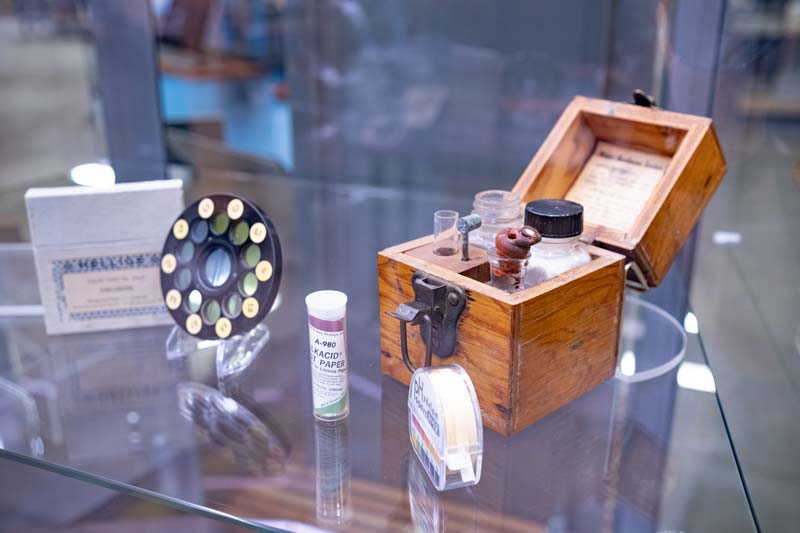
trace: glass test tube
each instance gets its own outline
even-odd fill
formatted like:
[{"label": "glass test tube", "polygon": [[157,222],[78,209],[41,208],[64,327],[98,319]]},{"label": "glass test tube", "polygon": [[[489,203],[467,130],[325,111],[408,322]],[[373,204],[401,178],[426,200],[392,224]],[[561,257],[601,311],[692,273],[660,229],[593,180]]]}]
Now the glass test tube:
[{"label": "glass test tube", "polygon": [[434,213],[434,244],[433,248],[434,254],[444,256],[455,255],[458,251],[458,233],[456,230],[456,226],[459,216],[458,212],[451,210],[439,210]]}]

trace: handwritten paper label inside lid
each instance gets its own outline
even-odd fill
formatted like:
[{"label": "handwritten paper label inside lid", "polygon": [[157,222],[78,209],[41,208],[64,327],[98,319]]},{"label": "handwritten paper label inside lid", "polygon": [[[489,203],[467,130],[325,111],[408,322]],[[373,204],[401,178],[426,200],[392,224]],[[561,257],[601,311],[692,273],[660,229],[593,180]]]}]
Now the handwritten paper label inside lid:
[{"label": "handwritten paper label inside lid", "polygon": [[578,202],[584,206],[584,219],[586,223],[597,226],[603,226],[626,233],[630,232],[635,222],[662,176],[670,160],[670,157],[645,152],[604,142],[598,142],[596,148],[566,196],[567,200]]}]

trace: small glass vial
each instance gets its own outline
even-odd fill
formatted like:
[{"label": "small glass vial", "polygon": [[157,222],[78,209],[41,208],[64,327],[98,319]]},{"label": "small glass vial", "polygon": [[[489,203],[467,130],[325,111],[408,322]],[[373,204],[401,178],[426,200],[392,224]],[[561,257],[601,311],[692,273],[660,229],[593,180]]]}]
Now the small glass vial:
[{"label": "small glass vial", "polygon": [[591,258],[578,239],[583,231],[583,206],[575,202],[553,199],[544,199],[530,202],[525,207],[525,224],[537,229],[542,237],[541,242],[531,248],[530,257],[526,271],[525,286],[530,287],[565,272],[590,262]]},{"label": "small glass vial", "polygon": [[481,216],[482,225],[472,235],[471,243],[487,250],[493,245],[496,234],[508,227],[517,227],[521,225],[522,209],[521,198],[515,193],[510,191],[496,190],[488,190],[475,194],[472,213]]},{"label": "small glass vial", "polygon": [[498,254],[496,247],[493,246],[488,249],[487,254],[489,261],[491,279],[490,283],[492,286],[507,292],[513,292],[523,287],[526,276],[526,270],[529,256],[521,259],[511,258]]},{"label": "small glass vial", "polygon": [[451,210],[439,210],[434,213],[434,254],[444,256],[448,256],[455,255],[458,251],[458,239],[459,235],[456,228],[459,217],[459,213]]}]

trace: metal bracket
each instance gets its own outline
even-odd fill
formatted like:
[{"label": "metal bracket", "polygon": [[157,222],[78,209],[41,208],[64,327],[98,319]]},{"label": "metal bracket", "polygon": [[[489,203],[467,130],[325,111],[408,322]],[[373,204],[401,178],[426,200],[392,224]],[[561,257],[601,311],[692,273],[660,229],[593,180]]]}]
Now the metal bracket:
[{"label": "metal bracket", "polygon": [[[399,305],[395,311],[387,313],[401,321],[401,349],[404,361],[408,369],[413,372],[416,368],[410,359],[407,346],[407,324],[420,325],[421,335],[426,348],[425,366],[431,366],[432,353],[442,358],[451,356],[455,350],[457,339],[457,324],[467,300],[465,290],[438,278],[417,270],[412,276],[411,284],[414,291],[415,299]],[[423,322],[427,327],[423,328]]]},{"label": "metal bracket", "polygon": [[640,106],[650,108],[656,108],[658,107],[654,97],[646,93],[640,89],[633,90],[633,103]]},{"label": "metal bracket", "polygon": [[[647,292],[651,289],[641,268],[634,261],[630,261],[625,264],[624,270],[626,286],[635,290],[643,292]],[[629,272],[633,272],[634,280],[629,279]]]}]

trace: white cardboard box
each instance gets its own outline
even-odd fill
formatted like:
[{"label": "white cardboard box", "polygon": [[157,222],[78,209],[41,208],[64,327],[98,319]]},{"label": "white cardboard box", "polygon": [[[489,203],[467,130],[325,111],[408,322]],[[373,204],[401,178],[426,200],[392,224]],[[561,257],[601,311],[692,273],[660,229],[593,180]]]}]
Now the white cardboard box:
[{"label": "white cardboard box", "polygon": [[179,179],[120,184],[102,188],[79,187],[37,188],[26,191],[25,200],[47,333],[55,334],[118,329],[167,324],[171,322],[161,295],[159,276],[161,248],[171,225],[183,209],[182,184]]}]

